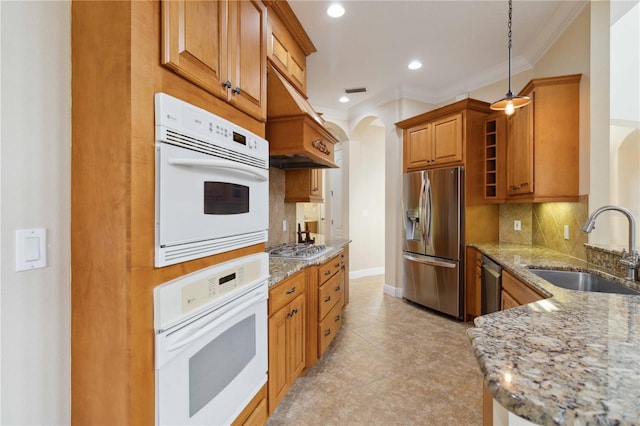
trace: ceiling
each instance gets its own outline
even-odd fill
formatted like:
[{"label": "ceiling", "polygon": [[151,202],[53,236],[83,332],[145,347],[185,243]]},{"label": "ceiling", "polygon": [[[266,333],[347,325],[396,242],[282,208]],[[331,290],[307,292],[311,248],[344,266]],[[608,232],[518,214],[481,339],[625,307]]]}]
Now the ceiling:
[{"label": "ceiling", "polygon": [[[465,95],[470,91],[507,78],[508,65],[507,33],[508,2],[480,0],[469,1],[331,0],[288,0],[290,5],[318,50],[307,58],[307,93],[313,106],[320,111],[346,116],[353,111],[377,106],[394,99],[409,98],[433,104],[438,104]],[[531,68],[588,2],[584,0],[513,0],[512,66],[514,74]],[[330,18],[326,13],[327,6],[338,1],[347,11],[341,18]],[[366,87],[367,92],[347,95],[350,99],[349,103],[338,102],[345,89]],[[424,63],[421,69],[413,72],[406,67],[414,58]]]}]

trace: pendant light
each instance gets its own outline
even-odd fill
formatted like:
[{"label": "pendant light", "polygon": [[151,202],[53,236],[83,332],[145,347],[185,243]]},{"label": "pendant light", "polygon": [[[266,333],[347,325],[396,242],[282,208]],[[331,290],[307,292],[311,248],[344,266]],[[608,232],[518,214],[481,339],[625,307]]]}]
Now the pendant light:
[{"label": "pendant light", "polygon": [[512,35],[512,0],[509,0],[508,27],[508,91],[505,96],[505,97],[491,104],[490,107],[493,110],[505,111],[505,114],[509,116],[513,114],[516,108],[522,107],[530,103],[530,98],[525,96],[514,96],[511,89],[511,79]]}]

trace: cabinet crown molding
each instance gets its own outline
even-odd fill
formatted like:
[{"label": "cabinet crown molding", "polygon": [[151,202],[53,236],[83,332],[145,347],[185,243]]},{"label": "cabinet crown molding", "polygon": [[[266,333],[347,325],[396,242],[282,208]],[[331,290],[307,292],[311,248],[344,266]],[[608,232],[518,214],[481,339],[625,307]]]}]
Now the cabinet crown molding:
[{"label": "cabinet crown molding", "polygon": [[429,111],[406,119],[395,123],[396,126],[402,129],[407,129],[419,124],[452,114],[464,110],[473,110],[488,114],[492,112],[489,103],[471,98],[467,98],[457,102]]},{"label": "cabinet crown molding", "polygon": [[522,96],[530,93],[534,88],[544,86],[551,85],[564,84],[579,83],[581,79],[582,74],[573,74],[571,75],[555,76],[553,77],[537,78],[530,80],[526,86],[518,93],[518,96]]}]

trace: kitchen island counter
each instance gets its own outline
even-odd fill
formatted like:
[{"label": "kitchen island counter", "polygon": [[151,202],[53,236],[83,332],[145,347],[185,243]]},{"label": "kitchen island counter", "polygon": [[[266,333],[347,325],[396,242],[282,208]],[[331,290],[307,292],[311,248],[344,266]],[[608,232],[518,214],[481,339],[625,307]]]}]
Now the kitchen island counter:
[{"label": "kitchen island counter", "polygon": [[[485,382],[493,398],[512,413],[538,424],[587,425],[631,425],[640,423],[640,296],[572,291],[555,286],[531,273],[525,266],[544,268],[598,272],[592,264],[541,247],[513,244],[480,244],[474,246],[503,266],[503,268],[548,298],[540,301],[476,318],[475,327],[468,330],[473,350],[484,376]],[[639,288],[638,284],[618,279],[630,287]]]},{"label": "kitchen island counter", "polygon": [[304,259],[287,259],[270,257],[269,262],[269,271],[270,275],[269,282],[269,286],[276,284],[288,277],[305,268],[314,265],[320,265],[343,251],[344,247],[352,241],[348,239],[335,239],[324,242],[324,244],[332,249],[322,255],[310,260]]}]

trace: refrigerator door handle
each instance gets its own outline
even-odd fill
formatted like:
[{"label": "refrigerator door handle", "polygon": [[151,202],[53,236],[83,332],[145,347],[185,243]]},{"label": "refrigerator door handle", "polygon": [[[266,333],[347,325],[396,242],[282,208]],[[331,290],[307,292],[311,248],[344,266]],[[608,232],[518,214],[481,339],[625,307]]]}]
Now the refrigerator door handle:
[{"label": "refrigerator door handle", "polygon": [[453,262],[449,262],[441,260],[432,259],[432,258],[419,257],[408,254],[403,254],[403,257],[408,260],[420,263],[427,265],[443,267],[450,268],[456,268],[457,264]]}]

